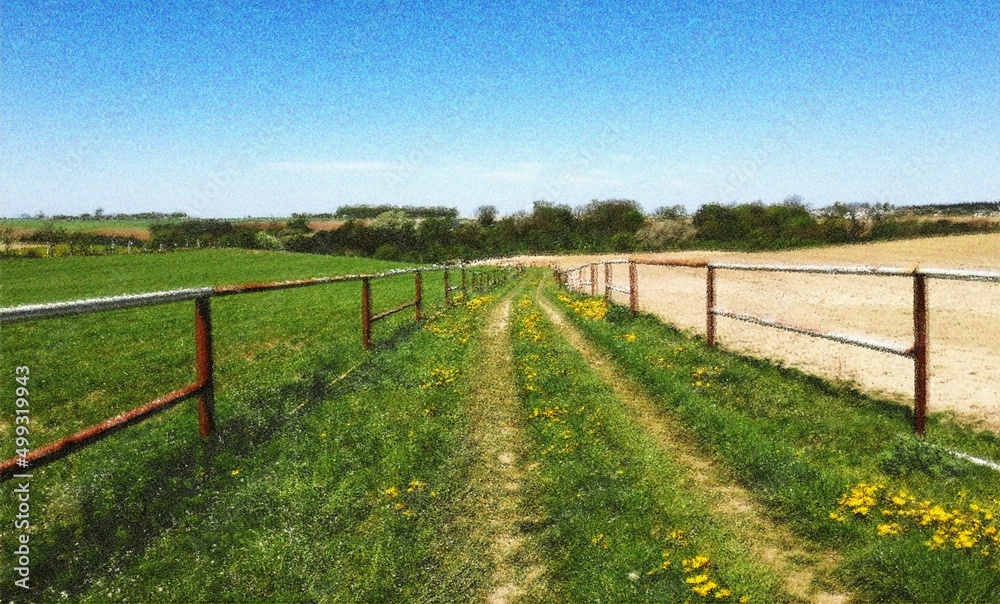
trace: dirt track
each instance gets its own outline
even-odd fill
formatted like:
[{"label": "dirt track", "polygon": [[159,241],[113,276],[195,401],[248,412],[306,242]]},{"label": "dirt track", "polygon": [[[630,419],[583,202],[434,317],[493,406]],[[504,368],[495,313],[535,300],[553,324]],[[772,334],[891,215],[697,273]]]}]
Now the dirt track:
[{"label": "dirt track", "polygon": [[[717,271],[717,306],[726,310],[751,313],[801,326],[856,335],[907,346],[912,343],[912,279],[895,277],[841,276]],[[929,284],[930,328],[930,411],[953,410],[957,415],[1000,431],[1000,284],[933,280]],[[891,393],[897,399],[911,401],[914,365],[907,359],[727,319],[718,318],[719,343],[728,348],[776,360],[821,376],[852,381],[869,390]],[[901,267],[1000,269],[1000,234],[951,237],[760,254],[712,252],[639,255],[654,258],[698,258],[753,263],[869,265]],[[657,314],[681,328],[705,333],[705,270],[639,266],[640,308]],[[590,261],[594,256],[531,257],[536,264],[557,264],[564,268]],[[627,288],[627,271],[617,266],[613,283]],[[615,300],[626,304],[628,297],[615,293]],[[603,273],[598,275],[599,291],[603,291]]]}]

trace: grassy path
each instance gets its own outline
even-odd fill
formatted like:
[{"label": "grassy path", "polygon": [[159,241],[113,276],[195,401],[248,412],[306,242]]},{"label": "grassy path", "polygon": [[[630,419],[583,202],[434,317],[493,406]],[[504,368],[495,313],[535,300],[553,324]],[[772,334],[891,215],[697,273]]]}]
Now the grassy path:
[{"label": "grassy path", "polygon": [[714,514],[697,485],[686,479],[685,469],[662,450],[653,438],[638,428],[613,390],[547,318],[531,293],[519,297],[511,315],[511,335],[516,379],[533,457],[538,460],[538,469],[525,478],[529,491],[546,513],[536,540],[545,557],[550,600],[573,602],[797,602],[805,600],[785,591],[774,571],[728,531]]},{"label": "grassy path", "polygon": [[474,450],[468,490],[455,523],[472,542],[481,544],[493,569],[486,588],[486,601],[492,604],[520,601],[538,602],[546,592],[545,569],[539,549],[529,529],[538,524],[538,511],[530,507],[523,494],[525,476],[538,465],[529,463],[523,416],[520,412],[507,327],[511,303],[509,295],[491,311],[480,337],[481,347],[470,373],[470,385],[465,412],[468,417],[468,438]]},{"label": "grassy path", "polygon": [[538,300],[550,320],[610,388],[622,404],[631,420],[655,441],[684,471],[684,477],[693,490],[703,493],[713,516],[729,529],[733,538],[746,546],[754,557],[772,567],[780,578],[783,589],[795,597],[814,602],[832,604],[847,601],[848,595],[842,586],[836,584],[831,573],[838,560],[835,552],[819,551],[798,539],[786,528],[770,520],[750,494],[736,483],[733,477],[698,451],[691,437],[675,419],[663,413],[644,391],[621,372],[611,359],[597,351],[555,308],[539,295]]}]

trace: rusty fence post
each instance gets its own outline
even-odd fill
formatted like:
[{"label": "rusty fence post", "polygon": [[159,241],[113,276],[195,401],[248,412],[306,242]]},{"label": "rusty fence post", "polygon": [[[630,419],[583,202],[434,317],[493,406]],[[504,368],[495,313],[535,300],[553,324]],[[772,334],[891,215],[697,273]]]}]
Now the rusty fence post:
[{"label": "rusty fence post", "polygon": [[461,289],[463,298],[467,298],[466,269],[464,265],[461,268]]},{"label": "rusty fence post", "polygon": [[927,401],[928,403],[928,324],[927,291],[926,277],[922,274],[914,273],[913,297],[914,343],[913,349],[914,369],[914,431],[921,436],[925,436]]},{"label": "rusty fence post", "polygon": [[590,269],[590,278],[591,292],[591,296],[596,296],[597,290],[597,268],[596,264],[591,264]]},{"label": "rusty fence post", "polygon": [[716,297],[715,290],[715,268],[708,265],[707,272],[706,311],[706,330],[707,346],[714,349],[716,334],[716,317],[714,313]]},{"label": "rusty fence post", "polygon": [[444,269],[443,273],[444,289],[445,303],[446,307],[452,306],[451,293],[449,282],[448,270]]},{"label": "rusty fence post", "polygon": [[367,350],[371,347],[372,343],[371,336],[371,288],[369,278],[362,278],[361,301],[362,337],[363,348]]},{"label": "rusty fence post", "polygon": [[612,278],[613,274],[612,269],[613,265],[609,264],[604,264],[604,275],[605,279],[604,286],[604,296],[606,302],[610,303],[611,299],[611,292]]},{"label": "rusty fence post", "polygon": [[633,318],[637,315],[638,309],[638,298],[639,294],[638,289],[637,266],[635,262],[629,262],[629,279],[630,285],[629,289],[631,314]]},{"label": "rusty fence post", "polygon": [[419,321],[424,318],[422,303],[422,276],[421,271],[416,271],[414,274],[415,298],[415,319]]},{"label": "rusty fence post", "polygon": [[200,436],[204,438],[212,434],[215,430],[214,401],[213,350],[210,304],[210,298],[204,297],[195,299],[195,330],[197,377],[199,386],[198,403],[199,427]]}]

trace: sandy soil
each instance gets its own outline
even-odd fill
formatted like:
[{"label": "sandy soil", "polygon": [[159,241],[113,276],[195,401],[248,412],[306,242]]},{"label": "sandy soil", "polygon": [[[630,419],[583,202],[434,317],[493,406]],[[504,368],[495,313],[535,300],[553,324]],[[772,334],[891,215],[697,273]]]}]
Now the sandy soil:
[{"label": "sandy soil", "polygon": [[338,230],[346,221],[327,220],[324,221],[318,220],[308,222],[308,225],[312,230],[317,231]]},{"label": "sandy soil", "polygon": [[[731,311],[744,312],[817,330],[850,334],[909,347],[912,343],[912,279],[896,277],[842,276],[741,272],[717,271],[717,307]],[[930,377],[930,411],[951,410],[964,419],[1000,432],[1000,284],[934,280],[929,283]],[[913,400],[913,363],[908,359],[719,317],[718,341],[727,348],[772,359],[824,377],[853,381],[866,390],[885,393],[901,400]],[[758,254],[714,252],[639,255],[643,257],[702,259],[754,263],[863,265],[1000,270],[1000,234],[949,237]],[[682,328],[705,333],[705,270],[642,266],[638,267],[640,307]],[[532,263],[573,267],[596,257],[530,257]],[[615,286],[628,287],[627,271],[618,266],[613,272]],[[627,304],[627,296],[615,293],[615,300]],[[598,274],[599,291],[603,291],[604,275]]]}]

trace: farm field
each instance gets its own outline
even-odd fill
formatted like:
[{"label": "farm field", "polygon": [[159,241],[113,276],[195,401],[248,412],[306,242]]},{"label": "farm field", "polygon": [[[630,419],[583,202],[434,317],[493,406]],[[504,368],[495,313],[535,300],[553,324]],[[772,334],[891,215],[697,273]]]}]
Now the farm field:
[{"label": "farm field", "polygon": [[[88,233],[118,237],[128,237],[147,242],[151,236],[149,227],[152,223],[165,224],[178,221],[173,219],[149,220],[130,219],[124,220],[57,220],[23,218],[25,219],[0,219],[0,227],[11,227],[15,238],[20,238],[39,230],[50,228],[62,229],[69,232]],[[335,230],[344,224],[344,221],[328,220],[313,220],[308,223],[310,228],[315,231]],[[275,222],[284,223],[288,219],[276,218],[262,218],[258,219],[246,219],[250,222],[270,223]]]},{"label": "farm field", "polygon": [[[270,442],[309,405],[322,398],[341,378],[376,354],[361,350],[359,283],[347,283],[218,299],[212,302],[215,340],[217,434],[208,441],[199,440],[193,402],[186,402],[36,472],[31,501],[44,519],[35,526],[32,543],[38,547],[32,571],[52,599],[62,591],[78,594],[94,579],[149,545],[152,537],[218,496],[217,484],[201,494],[203,486],[244,466],[237,465]],[[68,435],[194,380],[192,303],[176,304],[4,326],[2,348],[5,370],[12,372],[14,364],[31,367],[31,441],[34,448]],[[3,306],[204,285],[267,281],[386,270],[399,264],[368,260],[236,250],[204,250],[164,255],[65,258],[34,261],[11,261],[4,264]],[[413,298],[412,274],[372,281],[373,311],[380,312]],[[375,351],[391,348],[413,331],[412,311],[385,319],[374,327]],[[443,308],[443,286],[440,273],[424,274],[424,307],[432,315]],[[13,416],[2,418],[4,460],[13,455]],[[7,522],[1,534],[4,547],[15,548]],[[6,577],[1,591],[8,600],[13,578]]]},{"label": "farm field", "polygon": [[[35,469],[32,484],[32,596],[39,601],[134,601],[697,602],[991,602],[1000,587],[999,473],[949,457],[939,446],[1000,460],[1000,439],[931,415],[927,443],[911,436],[907,408],[796,371],[714,349],[645,313],[632,320],[624,308],[556,289],[547,271],[536,270],[511,285],[470,295],[450,310],[443,305],[443,282],[425,273],[425,297],[433,318],[415,324],[408,312],[378,325],[372,352],[360,349],[357,283],[213,299],[217,354],[217,434],[201,441],[191,401],[44,468]],[[32,424],[47,441],[191,380],[191,303],[116,312],[119,320],[90,323],[102,314],[3,327],[3,359],[32,359]],[[159,256],[69,258],[5,263],[5,270],[45,269],[5,276],[4,305],[156,289],[385,270],[390,264],[357,259],[229,250],[207,250]],[[397,305],[412,295],[412,275],[373,282],[377,311]],[[0,528],[0,548],[14,550],[10,525]],[[0,590],[2,600],[19,598],[5,575]]]},{"label": "farm field", "polygon": [[[40,409],[33,416],[35,437],[49,443],[194,381],[194,344],[192,303],[180,303],[4,326],[3,356],[31,368],[37,394],[32,402]],[[217,393],[224,401],[230,392],[245,394],[292,379],[304,380],[318,355],[329,359],[328,371],[342,373],[363,359],[360,343],[360,284],[343,284],[255,294],[214,300],[213,307]],[[385,270],[401,265],[379,261],[238,250],[204,250],[162,255],[63,258],[7,262],[0,302],[3,306],[192,287],[281,280]],[[413,275],[403,275],[373,282],[372,293],[374,313],[395,307],[413,298]],[[429,312],[441,307],[444,298],[441,273],[428,273],[424,280],[424,302]],[[1,418],[0,427],[4,438],[0,450],[5,459],[13,456],[12,418]],[[376,342],[408,322],[399,314],[375,326]],[[136,368],[161,368],[154,372]]]},{"label": "farm field", "polygon": [[[65,220],[29,219],[6,219],[0,220],[0,227],[9,227],[13,229],[15,237],[22,237],[32,232],[48,228],[62,229],[69,232],[92,233],[113,236],[130,237],[144,241],[150,238],[149,226],[155,221],[149,220]],[[170,221],[157,221],[161,222],[172,222]]]},{"label": "farm field", "polygon": [[[908,346],[912,341],[912,280],[902,278],[762,273],[719,271],[717,275],[717,306],[731,311],[750,313],[809,328],[853,334]],[[996,284],[933,280],[929,283],[930,328],[930,411],[950,411],[967,421],[1000,431],[1000,385],[995,368],[1000,365],[1000,339],[996,328],[1000,323],[1000,288]],[[854,382],[867,389],[905,399],[913,394],[912,362],[905,359],[719,317],[717,327],[720,344],[730,349],[779,361],[823,377]],[[636,258],[680,258],[760,264],[800,264],[851,265],[998,270],[1000,266],[1000,234],[987,234],[923,239],[754,254],[715,252],[640,255]],[[640,307],[684,329],[704,334],[705,270],[639,266]],[[591,261],[592,256],[533,258],[534,263],[555,263],[565,268]],[[627,272],[619,267],[614,284],[627,288]],[[615,301],[627,303],[627,297],[614,293]]]}]

